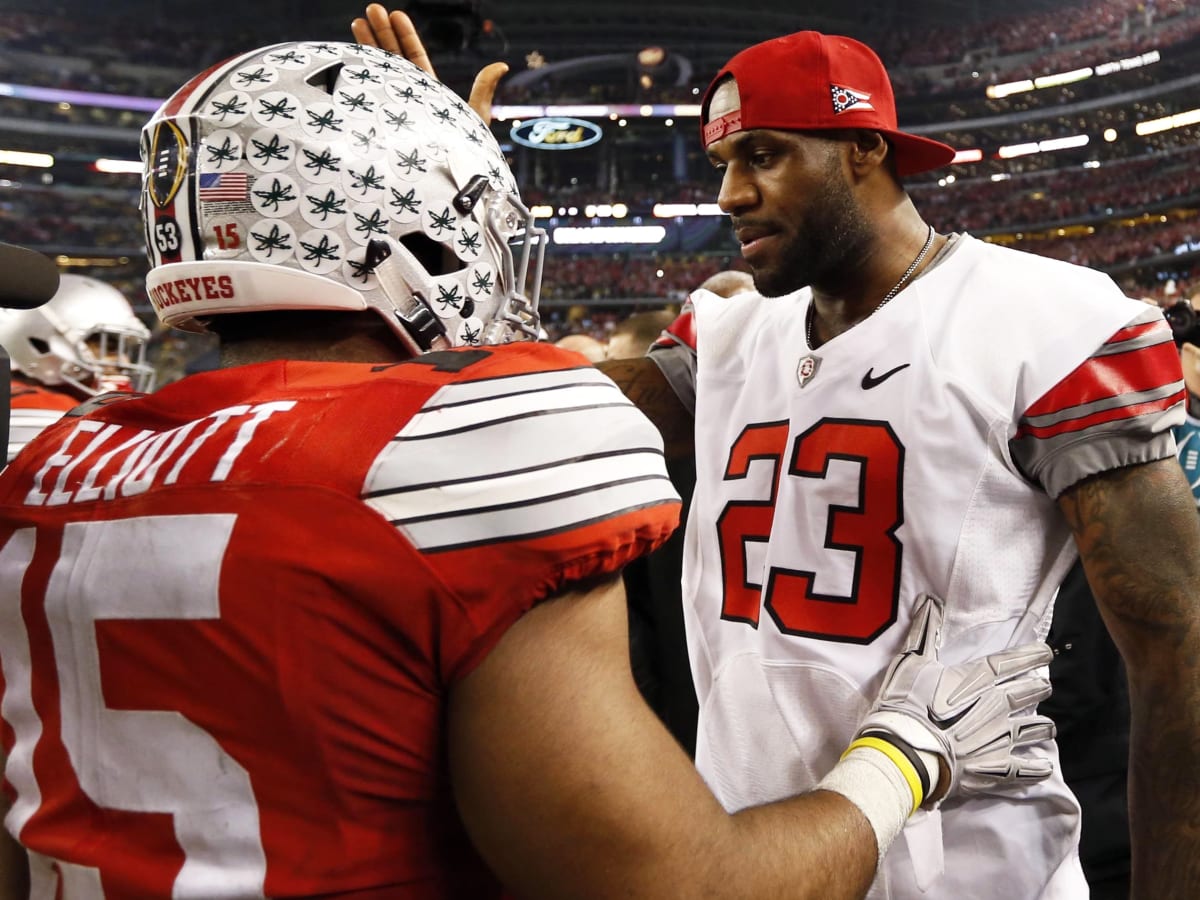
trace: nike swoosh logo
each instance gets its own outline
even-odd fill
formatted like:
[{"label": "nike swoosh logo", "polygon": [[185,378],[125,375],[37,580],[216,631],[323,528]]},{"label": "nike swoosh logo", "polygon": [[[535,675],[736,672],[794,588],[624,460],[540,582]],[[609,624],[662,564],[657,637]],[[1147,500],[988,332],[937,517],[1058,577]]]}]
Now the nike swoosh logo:
[{"label": "nike swoosh logo", "polygon": [[902,370],[910,366],[909,362],[897,366],[877,376],[873,375],[873,367],[864,374],[861,383],[862,390],[868,390],[878,386],[893,375]]}]

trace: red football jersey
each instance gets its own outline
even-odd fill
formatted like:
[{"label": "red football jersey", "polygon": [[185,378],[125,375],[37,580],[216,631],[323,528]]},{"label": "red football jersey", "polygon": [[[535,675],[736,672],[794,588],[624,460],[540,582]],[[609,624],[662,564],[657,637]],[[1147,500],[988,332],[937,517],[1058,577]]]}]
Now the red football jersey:
[{"label": "red football jersey", "polygon": [[99,398],[46,430],[0,478],[0,656],[10,829],[30,851],[36,885],[72,897],[233,897],[486,898],[501,890],[467,841],[447,783],[444,718],[447,690],[476,665],[523,611],[578,579],[609,572],[660,544],[677,524],[679,502],[664,471],[659,434],[604,375],[549,345],[517,345],[436,353],[396,365],[280,362],[202,373],[135,400]]}]

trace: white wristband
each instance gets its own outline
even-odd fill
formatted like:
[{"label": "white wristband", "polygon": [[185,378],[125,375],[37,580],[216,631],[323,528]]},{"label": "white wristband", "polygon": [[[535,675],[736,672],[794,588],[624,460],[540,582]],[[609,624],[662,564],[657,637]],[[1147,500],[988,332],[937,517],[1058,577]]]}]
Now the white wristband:
[{"label": "white wristband", "polygon": [[903,774],[888,757],[876,749],[861,746],[852,748],[818,785],[817,789],[838,792],[862,811],[875,833],[877,844],[877,868],[881,864],[887,849],[902,829],[914,806],[913,792]]}]

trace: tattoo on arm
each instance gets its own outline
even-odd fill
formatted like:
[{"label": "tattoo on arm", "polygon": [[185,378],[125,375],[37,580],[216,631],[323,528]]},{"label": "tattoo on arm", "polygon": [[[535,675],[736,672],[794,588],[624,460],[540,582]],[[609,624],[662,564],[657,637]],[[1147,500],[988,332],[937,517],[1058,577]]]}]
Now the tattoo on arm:
[{"label": "tattoo on arm", "polygon": [[[1197,623],[1196,598],[1190,591],[1200,577],[1200,559],[1188,550],[1200,549],[1200,519],[1175,459],[1117,469],[1088,478],[1067,490],[1058,503],[1072,528],[1091,587],[1126,660],[1143,649],[1156,656],[1159,640],[1168,640],[1177,649],[1196,637],[1187,631]],[[1127,634],[1133,641],[1126,647],[1120,642]],[[1147,641],[1155,647],[1142,647]]]},{"label": "tattoo on arm", "polygon": [[654,424],[662,435],[667,459],[676,459],[692,455],[694,451],[694,419],[684,407],[655,363],[645,357],[641,358],[602,361],[598,366]]},{"label": "tattoo on arm", "polygon": [[1189,895],[1200,880],[1200,787],[1200,522],[1192,496],[1175,458],[1109,472],[1083,480],[1062,495],[1058,502],[1073,531],[1085,570],[1103,618],[1127,665],[1131,706],[1129,801],[1133,854],[1133,897]]}]

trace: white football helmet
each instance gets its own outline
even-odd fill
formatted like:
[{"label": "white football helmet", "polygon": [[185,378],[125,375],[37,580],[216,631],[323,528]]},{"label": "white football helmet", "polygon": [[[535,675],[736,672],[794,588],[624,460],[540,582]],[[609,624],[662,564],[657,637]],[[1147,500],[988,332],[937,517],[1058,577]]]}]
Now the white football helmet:
[{"label": "white football helmet", "polygon": [[144,360],[150,332],[136,316],[122,293],[99,279],[64,273],[54,297],[42,306],[27,310],[0,309],[0,343],[10,355],[12,370],[50,387],[70,386],[85,397],[112,390],[148,391],[153,389],[155,372]]},{"label": "white football helmet", "polygon": [[193,78],[163,105],[142,130],[142,155],[145,166],[142,199],[150,271],[146,281],[150,299],[163,323],[188,330],[204,330],[209,317],[246,311],[301,309],[372,310],[383,316],[410,352],[537,338],[537,305],[545,238],[518,196],[515,181],[489,129],[461,99],[415,65],[379,49],[352,44],[304,42],[273,45],[228,60]]}]

